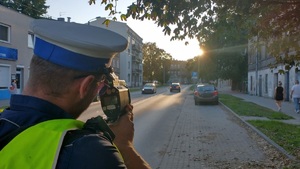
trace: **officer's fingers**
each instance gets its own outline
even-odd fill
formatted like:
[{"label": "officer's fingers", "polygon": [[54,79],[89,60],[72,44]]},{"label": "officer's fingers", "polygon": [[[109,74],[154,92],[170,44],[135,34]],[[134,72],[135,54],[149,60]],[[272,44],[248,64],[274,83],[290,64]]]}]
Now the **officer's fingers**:
[{"label": "officer's fingers", "polygon": [[128,111],[127,114],[127,116],[132,123],[133,120],[133,116],[134,116],[132,111]]},{"label": "officer's fingers", "polygon": [[129,112],[128,115],[129,113],[129,118],[132,123],[133,121],[133,116],[134,116],[133,112]]},{"label": "officer's fingers", "polygon": [[126,105],[125,109],[127,112],[130,111],[132,112],[133,108],[133,106],[129,104],[127,105]]},{"label": "officer's fingers", "polygon": [[132,109],[133,111],[133,106],[132,105],[127,105],[125,108],[126,113],[127,111],[127,115],[128,115],[130,120],[133,121],[133,114]]}]

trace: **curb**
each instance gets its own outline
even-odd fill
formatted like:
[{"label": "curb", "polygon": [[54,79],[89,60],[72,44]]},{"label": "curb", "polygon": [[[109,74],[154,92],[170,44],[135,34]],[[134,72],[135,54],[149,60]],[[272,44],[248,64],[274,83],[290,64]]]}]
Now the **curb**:
[{"label": "curb", "polygon": [[230,112],[236,117],[249,127],[253,130],[265,140],[274,147],[280,152],[282,153],[288,158],[292,160],[296,160],[296,157],[290,154],[283,148],[276,143],[260,131],[243,119],[228,107],[221,102],[219,100],[220,105],[222,106]]}]

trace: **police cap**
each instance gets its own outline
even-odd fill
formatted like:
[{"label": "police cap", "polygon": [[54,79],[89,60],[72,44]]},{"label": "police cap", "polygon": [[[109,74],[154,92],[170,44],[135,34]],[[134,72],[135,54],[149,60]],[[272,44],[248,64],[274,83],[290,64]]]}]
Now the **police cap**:
[{"label": "police cap", "polygon": [[35,39],[34,54],[41,58],[53,63],[56,64],[73,69],[89,72],[97,72],[103,68],[116,54],[121,52],[127,48],[127,39],[116,33],[99,27],[75,23],[43,19],[36,19],[31,23],[31,28],[36,37]]}]

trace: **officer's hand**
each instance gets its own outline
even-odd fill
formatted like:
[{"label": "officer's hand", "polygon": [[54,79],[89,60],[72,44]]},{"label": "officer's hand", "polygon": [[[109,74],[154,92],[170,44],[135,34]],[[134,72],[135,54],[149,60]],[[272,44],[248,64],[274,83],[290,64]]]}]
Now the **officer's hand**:
[{"label": "officer's hand", "polygon": [[132,105],[128,105],[124,108],[127,113],[121,116],[118,120],[118,121],[110,125],[109,126],[114,133],[115,134],[115,138],[113,142],[115,143],[118,148],[120,148],[124,146],[132,146],[134,134],[133,114],[132,112],[133,108],[133,106]]},{"label": "officer's hand", "polygon": [[110,125],[111,130],[114,132],[115,136],[114,143],[117,147],[122,155],[123,158],[126,166],[129,169],[151,169],[150,165],[143,159],[135,149],[133,145],[134,129],[133,119],[133,115],[132,111],[133,107],[132,105],[127,105],[126,109],[125,107],[127,113],[121,116],[116,123]]}]

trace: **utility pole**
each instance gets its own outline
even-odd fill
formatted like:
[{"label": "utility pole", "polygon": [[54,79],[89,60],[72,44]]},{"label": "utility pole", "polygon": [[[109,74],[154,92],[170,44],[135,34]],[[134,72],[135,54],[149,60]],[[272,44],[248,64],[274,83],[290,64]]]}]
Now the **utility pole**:
[{"label": "utility pole", "polygon": [[256,62],[255,75],[256,78],[255,83],[255,94],[257,97],[258,93],[258,49],[259,45],[258,42],[259,44],[258,40],[258,36],[257,35],[257,40],[256,51],[256,55],[255,64]]}]

